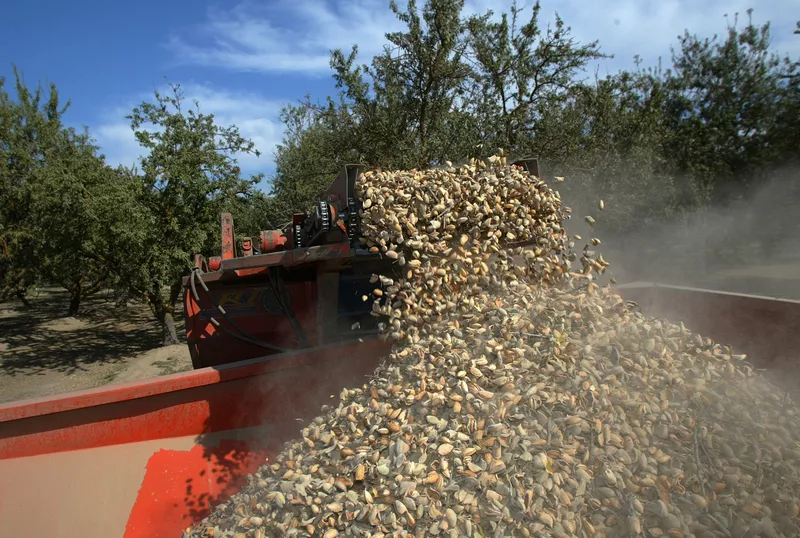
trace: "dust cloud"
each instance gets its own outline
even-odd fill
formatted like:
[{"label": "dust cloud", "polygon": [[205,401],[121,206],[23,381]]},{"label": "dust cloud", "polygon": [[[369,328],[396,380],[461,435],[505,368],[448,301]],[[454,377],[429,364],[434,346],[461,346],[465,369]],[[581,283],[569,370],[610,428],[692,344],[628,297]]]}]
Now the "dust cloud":
[{"label": "dust cloud", "polygon": [[[592,237],[601,238],[602,245],[591,248],[602,254],[611,264],[608,276],[614,276],[619,283],[644,281],[790,299],[800,299],[800,170],[795,168],[775,171],[750,188],[733,193],[732,201],[665,218],[663,208],[671,196],[666,187],[650,186],[645,192],[639,191],[636,207],[626,207],[627,200],[608,192],[590,188],[585,181],[554,183],[553,178],[543,174],[545,180],[560,192],[565,205],[572,209],[572,217],[565,225],[571,235],[578,234],[583,239],[574,241],[578,250]],[[609,222],[622,211],[636,212],[633,220],[639,227],[635,231],[615,232]],[[591,226],[583,219],[588,214],[598,223]],[[602,198],[606,209],[600,211],[598,204]]]}]

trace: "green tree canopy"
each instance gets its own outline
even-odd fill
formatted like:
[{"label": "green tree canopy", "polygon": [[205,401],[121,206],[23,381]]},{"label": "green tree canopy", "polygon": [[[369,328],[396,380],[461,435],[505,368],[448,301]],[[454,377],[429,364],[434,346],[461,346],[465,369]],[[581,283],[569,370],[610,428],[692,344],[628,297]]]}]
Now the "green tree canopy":
[{"label": "green tree canopy", "polygon": [[214,231],[219,225],[219,212],[239,197],[251,197],[254,185],[263,178],[260,174],[244,180],[236,160],[237,154],[250,153],[259,155],[253,142],[242,137],[235,126],[225,127],[217,124],[213,115],[201,112],[197,101],[189,108],[180,85],[171,85],[167,95],[156,91],[154,101],[146,101],[137,106],[128,117],[139,144],[148,152],[141,160],[141,180],[143,185],[140,202],[148,211],[150,227],[144,237],[142,266],[147,269],[128,276],[125,281],[132,289],[145,298],[162,326],[165,345],[178,342],[172,316],[181,291],[181,278],[191,270],[193,253],[214,251]]},{"label": "green tree canopy", "polygon": [[538,123],[543,113],[562,104],[571,87],[579,81],[577,77],[591,60],[608,57],[600,52],[597,41],[583,45],[577,42],[562,18],[556,14],[555,26],[542,29],[539,20],[541,8],[538,0],[531,9],[531,16],[526,22],[522,19],[523,9],[513,3],[509,13],[502,13],[498,22],[493,20],[494,13],[490,11],[483,15],[471,17],[468,22],[469,64],[472,70],[471,110],[480,128],[479,138],[483,145],[480,156],[487,156],[500,147],[516,154],[524,154],[532,149],[531,143],[538,131]]},{"label": "green tree canopy", "polygon": [[46,93],[41,85],[31,91],[25,84],[19,71],[14,66],[16,100],[7,92],[5,79],[0,78],[0,179],[0,274],[0,301],[14,295],[23,300],[29,288],[40,282],[39,262],[36,258],[41,238],[37,236],[35,223],[31,216],[31,207],[34,202],[35,172],[48,164],[51,154],[56,151],[63,128],[62,117],[69,105],[61,103],[55,84],[50,85]]},{"label": "green tree canopy", "polygon": [[357,46],[347,56],[340,50],[332,51],[331,66],[339,93],[336,99],[328,97],[325,105],[314,104],[310,99],[284,109],[282,119],[287,132],[276,154],[277,170],[272,188],[277,200],[296,210],[308,207],[345,163],[353,161],[386,168],[414,168],[487,155],[503,146],[521,154],[532,150],[533,128],[541,112],[563,95],[574,82],[574,76],[591,60],[601,57],[596,42],[583,46],[576,43],[563,21],[557,17],[555,28],[540,29],[538,2],[525,25],[518,22],[522,10],[514,6],[510,18],[504,13],[500,22],[492,22],[492,13],[464,20],[461,1],[427,0],[421,8],[412,0],[401,10],[393,0],[389,5],[395,15],[406,27],[403,31],[385,34],[389,44],[367,64],[357,64]]}]

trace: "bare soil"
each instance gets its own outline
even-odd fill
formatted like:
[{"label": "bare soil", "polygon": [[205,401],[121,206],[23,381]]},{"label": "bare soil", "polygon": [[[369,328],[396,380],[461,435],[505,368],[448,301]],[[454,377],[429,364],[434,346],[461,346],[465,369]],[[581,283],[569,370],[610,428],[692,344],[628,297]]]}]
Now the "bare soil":
[{"label": "bare soil", "polygon": [[[68,293],[57,289],[42,289],[30,296],[31,310],[16,302],[0,303],[0,402],[50,395],[190,370],[191,363],[186,345],[162,347],[160,329],[147,306],[141,303],[129,303],[127,307],[117,308],[109,295],[101,294],[86,299],[77,317],[65,317],[69,300]],[[182,315],[176,315],[178,335],[185,334]]]}]

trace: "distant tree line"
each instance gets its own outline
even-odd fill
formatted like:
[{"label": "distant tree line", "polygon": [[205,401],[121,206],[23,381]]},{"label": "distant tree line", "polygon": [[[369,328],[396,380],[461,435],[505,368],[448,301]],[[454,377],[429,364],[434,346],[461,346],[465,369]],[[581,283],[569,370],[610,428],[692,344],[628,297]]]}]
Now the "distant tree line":
[{"label": "distant tree line", "polygon": [[[487,157],[501,148],[513,156],[539,156],[546,179],[555,175],[569,178],[558,187],[569,206],[604,198],[608,208],[598,226],[606,231],[623,232],[744,197],[781,171],[800,166],[800,63],[770,50],[770,26],[734,20],[723,35],[707,38],[685,33],[675,44],[669,66],[641,66],[604,77],[586,75],[589,62],[605,57],[598,42],[578,43],[561,17],[551,27],[540,24],[540,4],[524,10],[515,5],[506,13],[464,17],[463,1],[427,0],[421,8],[412,0],[402,9],[392,0],[389,6],[406,29],[387,34],[388,45],[367,63],[358,63],[358,49],[332,51],[331,67],[338,94],[319,100],[310,96],[281,110],[285,135],[274,156],[276,169],[267,194],[254,188],[262,176],[244,177],[235,156],[258,151],[234,126],[221,126],[175,85],[136,107],[127,118],[145,155],[134,169],[109,166],[88,132],[68,128],[62,119],[69,105],[61,103],[56,87],[27,89],[16,69],[13,91],[0,79],[0,300],[25,299],[29,290],[44,283],[56,283],[71,293],[70,314],[78,313],[82,299],[104,288],[146,301],[164,330],[164,344],[177,341],[173,320],[180,293],[180,280],[190,269],[193,252],[217,253],[220,211],[233,211],[238,229],[249,234],[285,223],[293,212],[307,210],[344,164],[356,162],[387,168],[415,168]],[[800,199],[789,196],[780,202],[788,205]],[[800,191],[800,186],[787,185],[787,192]]]},{"label": "distant tree line", "polygon": [[219,213],[225,209],[244,216],[255,215],[268,196],[253,189],[262,176],[243,177],[234,155],[257,152],[252,142],[243,138],[236,127],[217,126],[213,116],[200,112],[198,103],[187,103],[180,86],[173,85],[167,94],[156,93],[152,102],[143,102],[127,116],[145,154],[136,169],[109,166],[86,132],[80,133],[62,123],[68,104],[61,105],[56,88],[27,90],[15,69],[17,99],[13,101],[0,83],[0,250],[0,300],[16,297],[24,302],[29,289],[44,283],[57,284],[70,292],[69,316],[77,313],[84,298],[103,289],[115,289],[123,300],[133,296],[146,302],[163,328],[165,345],[178,342],[173,317],[180,297],[181,279],[191,269],[192,253],[216,251],[219,243]]}]

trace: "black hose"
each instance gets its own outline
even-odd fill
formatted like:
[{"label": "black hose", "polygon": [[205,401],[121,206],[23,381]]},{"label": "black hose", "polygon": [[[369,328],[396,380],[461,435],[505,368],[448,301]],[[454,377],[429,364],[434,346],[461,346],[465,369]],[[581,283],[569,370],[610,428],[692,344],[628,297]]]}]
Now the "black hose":
[{"label": "black hose", "polygon": [[[230,336],[250,344],[267,349],[282,352],[287,352],[288,350],[280,348],[256,339],[240,334],[235,333],[224,328],[221,325],[217,319],[212,317],[210,320],[213,325],[220,331]],[[226,321],[231,322],[227,318]],[[237,330],[242,330],[237,327]]]},{"label": "black hose", "polygon": [[279,290],[282,282],[278,277],[277,272],[269,271],[270,284],[275,295],[284,312],[288,318],[298,336],[301,348],[305,348],[309,347],[308,340],[302,327],[292,311],[291,307],[284,302],[283,297]]},{"label": "black hose", "polygon": [[[196,289],[195,282],[195,277],[199,270],[200,269],[194,268],[190,275],[190,288],[194,299],[197,303],[199,308],[199,296]],[[200,278],[200,279],[202,283],[202,278]]]},{"label": "black hose", "polygon": [[202,278],[197,275],[198,270],[194,269],[191,274],[190,279],[190,285],[193,295],[199,306],[199,296],[197,292],[194,279],[197,277],[209,300],[216,310],[220,312],[225,320],[242,335],[238,335],[220,326],[219,321],[212,317],[210,322],[222,331],[231,336],[260,347],[283,353],[289,350],[262,341],[257,339],[248,333],[230,318],[224,308],[220,304],[214,305],[209,291]]}]

